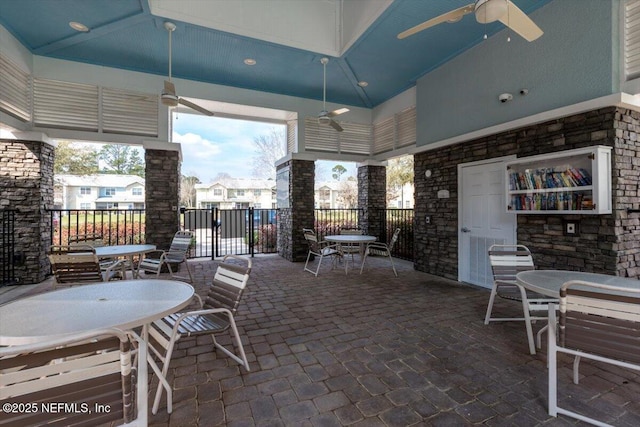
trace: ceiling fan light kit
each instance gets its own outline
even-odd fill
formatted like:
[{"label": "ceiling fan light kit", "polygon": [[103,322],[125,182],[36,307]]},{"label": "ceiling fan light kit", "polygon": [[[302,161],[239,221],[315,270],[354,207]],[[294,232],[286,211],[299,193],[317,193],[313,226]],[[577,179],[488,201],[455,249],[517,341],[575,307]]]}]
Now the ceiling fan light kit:
[{"label": "ceiling fan light kit", "polygon": [[484,24],[495,22],[506,14],[508,10],[507,0],[478,0],[475,4],[475,14],[477,22]]}]

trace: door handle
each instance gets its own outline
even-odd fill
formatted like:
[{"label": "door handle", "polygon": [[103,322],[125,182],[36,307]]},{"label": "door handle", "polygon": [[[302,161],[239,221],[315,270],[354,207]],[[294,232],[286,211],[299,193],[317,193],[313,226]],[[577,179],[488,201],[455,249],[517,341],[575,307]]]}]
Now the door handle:
[{"label": "door handle", "polygon": [[465,233],[471,232],[471,230],[470,229],[466,227],[462,227],[461,231]]}]

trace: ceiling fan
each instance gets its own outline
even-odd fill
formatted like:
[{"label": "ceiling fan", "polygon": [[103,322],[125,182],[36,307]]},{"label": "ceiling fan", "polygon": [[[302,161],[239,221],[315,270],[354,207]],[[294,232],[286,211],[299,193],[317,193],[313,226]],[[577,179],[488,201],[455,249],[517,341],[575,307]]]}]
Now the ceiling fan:
[{"label": "ceiling fan", "polygon": [[168,80],[164,80],[164,87],[160,97],[162,104],[169,107],[175,107],[179,104],[181,104],[208,116],[213,116],[214,113],[194,103],[177,96],[175,86],[171,81],[172,73],[172,34],[176,27],[175,23],[169,22],[164,22],[164,26],[169,35],[169,67]]},{"label": "ceiling fan", "polygon": [[531,19],[510,0],[476,0],[475,2],[433,18],[398,34],[397,38],[402,39],[443,22],[454,23],[462,19],[463,16],[475,12],[476,20],[480,23],[484,24],[494,22],[498,20],[525,39],[530,42],[535,40],[541,36],[543,32]]},{"label": "ceiling fan", "polygon": [[335,121],[331,118],[349,111],[349,108],[342,108],[329,112],[326,109],[326,65],[329,61],[328,57],[324,57],[320,60],[323,65],[323,109],[319,114],[317,119],[319,125],[329,125],[337,131],[342,133],[343,128]]}]

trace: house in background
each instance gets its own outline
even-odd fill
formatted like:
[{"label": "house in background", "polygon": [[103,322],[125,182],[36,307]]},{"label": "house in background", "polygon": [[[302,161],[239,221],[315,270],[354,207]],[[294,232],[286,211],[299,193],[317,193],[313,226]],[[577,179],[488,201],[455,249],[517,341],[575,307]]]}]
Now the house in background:
[{"label": "house in background", "polygon": [[395,189],[387,200],[387,208],[409,209],[413,209],[415,204],[414,201],[414,194],[415,188],[413,183],[406,183],[400,188]]},{"label": "house in background", "polygon": [[62,174],[54,176],[54,204],[56,208],[65,209],[117,209],[124,210],[145,208],[145,179],[135,175],[96,174],[92,175],[71,175]]},{"label": "house in background", "polygon": [[344,209],[357,208],[357,198],[358,190],[356,181],[348,180],[343,181],[331,181],[316,183],[314,191],[314,204],[316,209]]},{"label": "house in background", "polygon": [[196,196],[196,207],[207,209],[242,209],[251,207],[258,209],[272,209],[276,208],[276,182],[273,180],[259,179],[231,178],[226,178],[207,184],[195,184]]}]

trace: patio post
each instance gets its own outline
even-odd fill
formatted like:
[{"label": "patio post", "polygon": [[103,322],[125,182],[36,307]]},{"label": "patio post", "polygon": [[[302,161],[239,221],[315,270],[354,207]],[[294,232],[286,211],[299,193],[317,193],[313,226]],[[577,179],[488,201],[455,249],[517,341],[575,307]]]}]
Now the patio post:
[{"label": "patio post", "polygon": [[314,206],[315,161],[295,159],[291,158],[277,166],[278,216],[278,240],[277,244],[279,255],[288,260],[294,262],[305,261],[308,249],[302,230],[304,228],[314,228],[315,215]]},{"label": "patio post", "polygon": [[166,249],[170,247],[175,232],[180,229],[179,218],[180,172],[182,157],[179,143],[144,142],[146,167],[145,174],[145,210],[146,214],[145,225],[145,243],[153,244],[162,249]]},{"label": "patio post", "polygon": [[44,280],[50,271],[47,253],[51,240],[51,223],[46,209],[53,208],[54,195],[53,190],[54,146],[47,136],[40,133],[27,132],[14,134],[17,139],[0,139],[0,155],[3,159],[2,172],[0,176],[0,209],[15,209],[15,246],[13,256],[15,267],[15,284],[37,284]]},{"label": "patio post", "polygon": [[386,207],[386,167],[384,163],[368,161],[358,165],[358,192],[359,222],[360,227],[366,234],[378,237],[378,241],[386,242],[386,231],[383,222],[383,217]]}]

